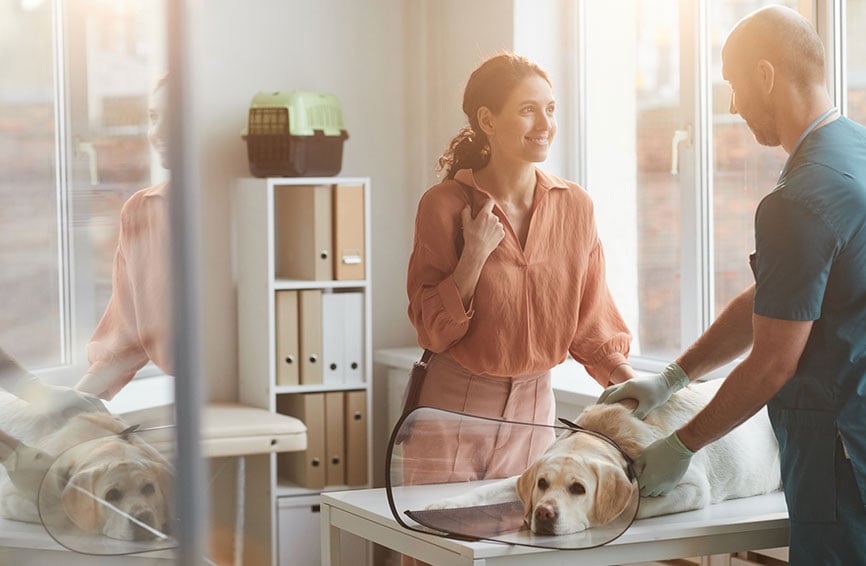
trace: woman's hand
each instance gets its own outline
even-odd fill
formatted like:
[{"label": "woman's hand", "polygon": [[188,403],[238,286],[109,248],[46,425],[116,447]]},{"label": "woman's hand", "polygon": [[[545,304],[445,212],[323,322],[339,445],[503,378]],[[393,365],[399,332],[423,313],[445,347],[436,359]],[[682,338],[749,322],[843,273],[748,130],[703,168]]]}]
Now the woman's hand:
[{"label": "woman's hand", "polygon": [[504,237],[505,233],[504,227],[497,216],[492,211],[495,202],[490,198],[481,209],[473,220],[471,213],[471,207],[467,205],[461,212],[462,229],[464,245],[456,268],[453,275],[455,283],[460,293],[464,308],[469,309],[481,271],[490,254],[494,251]]},{"label": "woman's hand", "polygon": [[463,237],[464,241],[464,253],[472,254],[483,261],[494,251],[504,237],[505,233],[504,227],[499,219],[492,211],[494,204],[494,199],[489,199],[481,208],[473,220],[471,213],[471,208],[468,204],[461,212]]}]

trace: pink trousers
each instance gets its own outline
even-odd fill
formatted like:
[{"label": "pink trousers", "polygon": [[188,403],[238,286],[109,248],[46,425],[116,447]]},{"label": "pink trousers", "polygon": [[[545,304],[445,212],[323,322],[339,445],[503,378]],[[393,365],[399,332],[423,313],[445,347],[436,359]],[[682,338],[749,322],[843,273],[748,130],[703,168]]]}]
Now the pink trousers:
[{"label": "pink trousers", "polygon": [[[405,442],[403,448],[403,485],[468,481],[509,477],[523,472],[554,440],[554,429],[541,427],[515,426],[471,422],[457,426],[450,422],[418,422],[417,429]],[[430,359],[418,405],[510,421],[549,425],[553,424],[555,408],[549,372],[526,376],[502,377],[470,373],[445,354],[437,354]]]},{"label": "pink trousers", "polygon": [[[428,422],[420,421],[402,445],[403,465],[403,485],[455,482],[509,477],[521,473],[546,450],[556,437],[552,428],[483,424],[479,427],[434,421]],[[471,373],[445,354],[435,354],[428,363],[428,368],[418,405],[510,421],[549,425],[554,423],[555,406],[549,371],[534,375],[509,377],[502,377]],[[425,563],[403,555],[401,566],[421,565]]]}]

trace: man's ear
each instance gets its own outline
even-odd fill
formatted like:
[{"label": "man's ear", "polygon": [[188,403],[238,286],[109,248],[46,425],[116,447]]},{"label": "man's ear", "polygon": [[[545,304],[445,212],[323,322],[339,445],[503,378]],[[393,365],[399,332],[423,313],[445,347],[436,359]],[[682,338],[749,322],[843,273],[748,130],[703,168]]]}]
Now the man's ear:
[{"label": "man's ear", "polygon": [[524,507],[524,519],[528,524],[531,517],[532,509],[532,494],[536,481],[536,474],[538,466],[538,461],[537,461],[519,476],[516,487],[518,496]]},{"label": "man's ear", "polygon": [[636,487],[628,479],[625,473],[621,468],[608,464],[600,464],[591,466],[596,475],[597,483],[594,508],[597,525],[605,525],[611,522],[624,512],[633,497],[633,492]]},{"label": "man's ear", "polygon": [[775,68],[772,63],[765,59],[760,59],[757,63],[757,71],[761,86],[761,92],[765,95],[772,93],[775,83]]}]

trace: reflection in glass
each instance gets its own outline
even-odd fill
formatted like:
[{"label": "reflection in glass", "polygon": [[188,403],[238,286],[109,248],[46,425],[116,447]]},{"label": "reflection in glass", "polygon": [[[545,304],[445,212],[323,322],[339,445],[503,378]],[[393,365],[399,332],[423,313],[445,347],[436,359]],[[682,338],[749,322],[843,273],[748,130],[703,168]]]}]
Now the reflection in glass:
[{"label": "reflection in glass", "polygon": [[0,272],[0,343],[28,365],[40,367],[56,365],[61,362],[62,320],[60,297],[62,272],[60,262],[61,241],[58,223],[59,203],[57,192],[57,156],[55,113],[57,108],[51,35],[54,24],[50,2],[28,3],[31,7],[23,8],[12,2],[3,2],[0,6],[0,68],[0,264],[3,268]]}]

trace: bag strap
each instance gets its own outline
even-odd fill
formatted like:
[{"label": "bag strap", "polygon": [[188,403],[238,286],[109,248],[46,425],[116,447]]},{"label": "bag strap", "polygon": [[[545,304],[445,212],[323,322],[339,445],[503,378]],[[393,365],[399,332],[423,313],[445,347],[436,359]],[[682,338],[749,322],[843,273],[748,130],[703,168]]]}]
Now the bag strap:
[{"label": "bag strap", "polygon": [[418,363],[416,364],[426,365],[434,353],[429,349],[425,349]]}]

